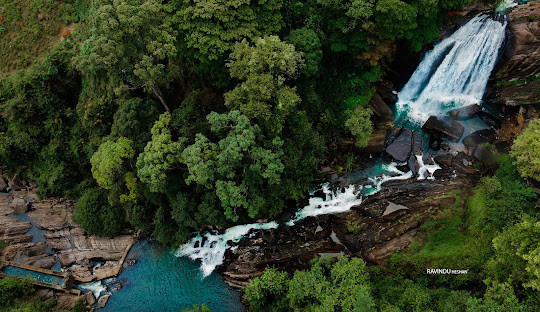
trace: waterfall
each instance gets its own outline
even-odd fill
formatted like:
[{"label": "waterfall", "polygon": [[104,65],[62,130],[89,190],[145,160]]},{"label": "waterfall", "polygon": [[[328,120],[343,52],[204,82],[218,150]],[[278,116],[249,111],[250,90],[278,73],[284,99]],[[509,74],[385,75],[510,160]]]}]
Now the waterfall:
[{"label": "waterfall", "polygon": [[[506,20],[502,23],[494,20],[486,15],[481,15],[473,18],[449,37],[437,44],[432,51],[428,52],[410,79],[398,95],[397,111],[405,120],[410,119],[422,124],[430,115],[443,115],[450,109],[469,104],[479,103],[482,98],[488,79],[497,59],[498,53],[505,36]],[[363,199],[380,191],[383,183],[393,180],[405,180],[413,177],[413,171],[403,172],[397,167],[406,164],[390,163],[376,166],[367,170],[371,176],[365,177],[365,185],[351,185],[333,190],[327,182],[318,189],[323,192],[323,197],[315,197],[313,192],[308,205],[299,210],[284,226],[292,226],[306,217],[345,212],[361,204]],[[217,266],[223,263],[225,252],[232,247],[231,242],[236,243],[252,229],[274,229],[278,227],[276,221],[235,226],[226,230],[223,234],[215,232],[198,233],[192,240],[184,245],[176,252],[176,256],[187,256],[194,260],[200,260],[203,277],[210,275]],[[415,155],[419,167],[417,180],[434,179],[433,173],[440,168],[436,163],[425,164],[422,155]]]},{"label": "waterfall", "polygon": [[480,103],[490,75],[495,65],[499,50],[505,38],[506,20],[502,23],[493,19],[486,15],[480,15],[473,18],[450,36],[436,45],[433,50],[427,52],[424,58],[405,86],[398,94],[397,108],[399,113],[418,123],[423,123],[432,115],[441,115],[446,114],[448,110],[470,104],[476,104]]}]

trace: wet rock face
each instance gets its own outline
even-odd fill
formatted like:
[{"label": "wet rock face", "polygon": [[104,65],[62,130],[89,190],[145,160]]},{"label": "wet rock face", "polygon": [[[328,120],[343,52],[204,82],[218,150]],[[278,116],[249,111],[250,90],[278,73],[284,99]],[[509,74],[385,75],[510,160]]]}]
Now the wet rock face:
[{"label": "wet rock face", "polygon": [[391,144],[386,147],[386,152],[390,155],[395,159],[402,162],[407,160],[410,154],[411,154],[411,150],[413,142],[413,134],[411,130],[407,128],[403,128],[397,136],[392,142]]},{"label": "wet rock face", "polygon": [[511,37],[502,65],[493,74],[496,80],[495,84],[495,93],[500,102],[510,106],[525,105],[532,105],[540,103],[540,79],[536,78],[540,73],[540,1],[532,1],[518,6],[511,9],[509,15],[510,22],[508,27]]},{"label": "wet rock face", "polygon": [[464,130],[464,126],[459,122],[449,117],[443,117],[431,116],[425,123],[422,127],[422,130],[430,135],[443,136],[455,142],[458,142],[463,134]]},{"label": "wet rock face", "polygon": [[[85,282],[109,277],[117,274],[121,266],[120,260],[125,252],[131,245],[134,240],[132,235],[121,235],[112,239],[106,238],[100,238],[86,233],[71,219],[74,203],[68,200],[53,198],[38,200],[38,196],[30,190],[26,191],[21,190],[0,194],[0,240],[8,244],[2,251],[2,258],[8,261],[19,261],[24,264],[44,268],[51,268],[59,261],[61,266],[67,271],[72,273],[76,280]],[[107,261],[98,268],[93,268],[89,260]],[[19,221],[12,213],[26,214],[21,220],[28,220],[32,222]],[[31,212],[25,212],[31,203]],[[32,228],[35,223],[35,228],[29,233]]]}]

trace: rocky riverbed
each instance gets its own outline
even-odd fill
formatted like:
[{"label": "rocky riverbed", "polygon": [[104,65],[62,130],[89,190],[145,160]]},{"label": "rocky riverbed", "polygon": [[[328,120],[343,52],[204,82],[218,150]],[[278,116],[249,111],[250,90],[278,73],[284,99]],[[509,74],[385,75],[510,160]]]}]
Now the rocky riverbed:
[{"label": "rocky riverbed", "polygon": [[[52,198],[40,199],[35,192],[33,186],[15,175],[6,183],[4,176],[0,177],[0,187],[3,187],[0,194],[0,241],[7,245],[1,250],[1,259],[46,269],[60,270],[71,272],[77,282],[81,283],[104,279],[118,274],[121,269],[123,260],[135,240],[133,233],[128,232],[124,235],[113,238],[101,238],[85,233],[80,226],[72,221],[73,201],[60,198]],[[80,298],[76,296],[63,294],[54,295],[53,291],[41,290],[46,296],[51,298],[56,297],[59,307],[67,309],[71,307],[77,299],[83,300],[88,306],[92,306],[96,301],[91,292]]]}]

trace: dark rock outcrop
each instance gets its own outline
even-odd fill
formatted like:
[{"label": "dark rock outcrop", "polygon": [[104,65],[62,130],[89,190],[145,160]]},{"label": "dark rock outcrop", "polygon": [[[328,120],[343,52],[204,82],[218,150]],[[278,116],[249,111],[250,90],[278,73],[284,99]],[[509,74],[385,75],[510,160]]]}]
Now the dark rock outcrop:
[{"label": "dark rock outcrop", "polygon": [[374,130],[371,135],[371,137],[369,141],[368,142],[366,147],[358,148],[359,153],[360,152],[375,153],[383,152],[386,146],[386,141],[387,131],[385,130]]},{"label": "dark rock outcrop", "polygon": [[495,165],[497,162],[496,158],[491,148],[484,145],[478,145],[475,150],[474,153],[474,158],[488,166]]},{"label": "dark rock outcrop", "polygon": [[399,161],[406,161],[411,153],[412,145],[413,141],[412,140],[413,134],[411,130],[407,128],[402,128],[397,137],[393,140],[391,144],[386,147],[386,152],[390,155],[395,159]]},{"label": "dark rock outcrop", "polygon": [[463,143],[466,147],[470,148],[475,147],[481,144],[493,142],[496,138],[496,134],[495,130],[491,129],[483,129],[474,132],[463,138]]},{"label": "dark rock outcrop", "polygon": [[392,111],[378,93],[375,93],[370,100],[370,102],[371,108],[375,116],[376,116],[382,119],[391,119],[392,117]]},{"label": "dark rock outcrop", "polygon": [[480,111],[476,113],[476,116],[486,123],[487,125],[496,129],[500,129],[501,127],[501,120],[500,120],[496,117],[484,111]]},{"label": "dark rock outcrop", "polygon": [[423,124],[422,129],[423,131],[431,135],[436,135],[443,136],[455,142],[458,142],[463,134],[464,130],[464,126],[459,122],[449,117],[442,117],[432,116]]}]

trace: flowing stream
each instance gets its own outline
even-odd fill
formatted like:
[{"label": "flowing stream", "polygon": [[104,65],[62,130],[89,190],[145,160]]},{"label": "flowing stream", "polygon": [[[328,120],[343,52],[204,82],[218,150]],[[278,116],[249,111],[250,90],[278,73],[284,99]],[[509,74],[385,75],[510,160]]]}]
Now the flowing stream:
[{"label": "flowing stream", "polygon": [[[153,307],[163,311],[175,311],[188,305],[209,302],[213,311],[242,311],[238,295],[230,290],[213,271],[223,262],[226,251],[231,248],[253,229],[273,229],[283,226],[293,226],[305,217],[345,212],[362,203],[363,199],[380,191],[384,183],[391,180],[420,179],[434,179],[433,173],[441,167],[434,163],[425,165],[422,155],[415,155],[420,168],[416,178],[411,171],[403,171],[397,168],[406,164],[380,161],[374,166],[361,173],[363,185],[352,184],[343,188],[335,188],[327,183],[320,186],[323,197],[314,196],[315,191],[311,191],[308,205],[299,209],[291,220],[280,225],[276,221],[233,226],[222,233],[215,231],[196,234],[190,241],[175,252],[155,252],[155,246],[150,245],[146,254],[140,243],[130,254],[139,253],[131,258],[139,260],[137,264],[126,269],[117,279],[127,281],[127,286],[112,297],[104,311],[148,311],[144,308]],[[481,102],[489,76],[496,62],[505,34],[506,21],[501,22],[484,15],[473,18],[450,36],[436,45],[433,50],[428,52],[408,82],[398,95],[399,100],[396,106],[396,127],[410,125],[411,120],[418,127],[431,115],[445,115],[449,109]],[[102,284],[90,287],[93,291],[102,292]],[[170,299],[172,303],[163,303]]]}]

